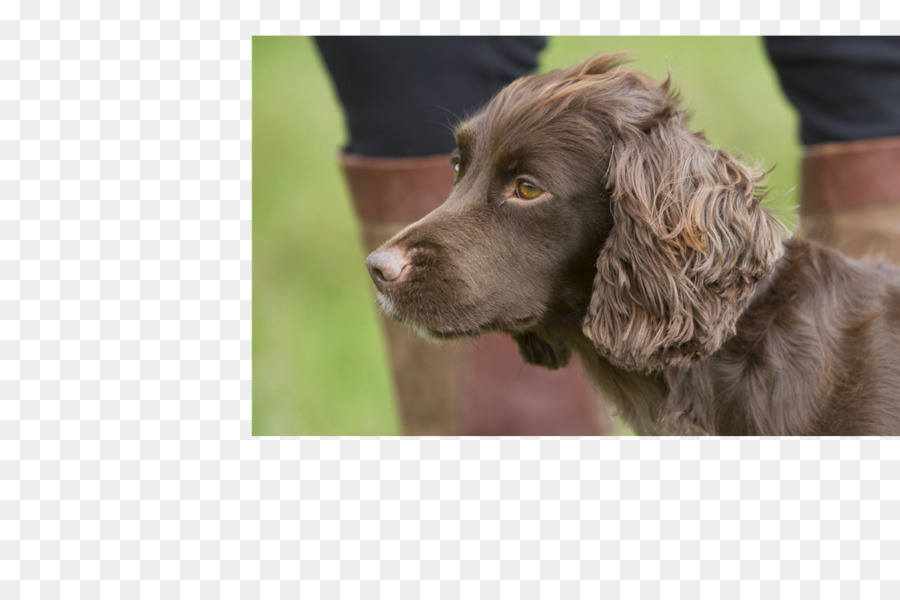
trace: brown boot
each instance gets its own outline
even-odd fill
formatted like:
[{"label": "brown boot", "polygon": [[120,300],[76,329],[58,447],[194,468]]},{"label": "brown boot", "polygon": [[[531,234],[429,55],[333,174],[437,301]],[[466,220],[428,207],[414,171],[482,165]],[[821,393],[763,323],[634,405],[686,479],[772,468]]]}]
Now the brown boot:
[{"label": "brown boot", "polygon": [[900,265],[900,137],[893,137],[858,141],[823,144],[807,148],[802,167],[801,226],[804,235],[837,249],[850,256],[880,260]]},{"label": "brown boot", "polygon": [[489,335],[466,343],[463,350],[462,423],[466,435],[554,435],[559,436],[582,435],[607,435],[612,433],[612,422],[600,399],[587,382],[578,359],[574,357],[568,367],[554,371],[526,364],[520,359],[515,343],[508,335]]},{"label": "brown boot", "polygon": [[[397,401],[403,432],[410,435],[602,435],[611,431],[611,421],[574,360],[573,366],[557,371],[550,371],[522,363],[512,339],[497,334],[455,343],[438,344],[421,339],[412,331],[391,319],[381,318],[392,368]],[[371,252],[408,224],[417,220],[441,204],[449,194],[454,178],[448,156],[401,159],[387,159],[342,155],[341,162],[362,227],[366,251]]]}]

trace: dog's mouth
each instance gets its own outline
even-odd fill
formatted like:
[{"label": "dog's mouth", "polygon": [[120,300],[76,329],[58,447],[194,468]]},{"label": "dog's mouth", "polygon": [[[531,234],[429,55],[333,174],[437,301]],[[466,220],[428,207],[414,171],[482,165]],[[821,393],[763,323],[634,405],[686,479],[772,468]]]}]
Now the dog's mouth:
[{"label": "dog's mouth", "polygon": [[431,338],[442,341],[446,341],[469,337],[475,337],[489,333],[499,332],[508,333],[524,333],[534,328],[540,320],[536,317],[524,317],[516,319],[504,319],[502,323],[495,321],[473,329],[437,329],[412,322],[403,321],[425,337]]},{"label": "dog's mouth", "polygon": [[413,329],[424,337],[441,341],[446,341],[468,337],[475,337],[493,332],[524,333],[534,328],[540,321],[540,317],[535,315],[495,318],[479,318],[470,310],[456,310],[444,307],[435,311],[417,310],[410,312],[401,309],[390,295],[380,292],[376,299],[383,313]]}]

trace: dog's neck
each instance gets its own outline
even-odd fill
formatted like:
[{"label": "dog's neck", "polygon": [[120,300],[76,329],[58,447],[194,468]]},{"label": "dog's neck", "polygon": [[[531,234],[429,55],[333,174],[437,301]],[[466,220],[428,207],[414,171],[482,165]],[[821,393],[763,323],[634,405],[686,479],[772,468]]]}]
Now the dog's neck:
[{"label": "dog's neck", "polygon": [[654,435],[662,433],[660,428],[662,400],[666,395],[666,384],[662,373],[643,374],[624,370],[614,365],[601,355],[591,341],[581,334],[580,340],[574,347],[594,388],[598,391],[602,401],[613,407],[615,416],[623,421],[639,435]]},{"label": "dog's neck", "polygon": [[[601,400],[613,407],[617,416],[623,420],[637,433],[652,435],[664,432],[660,425],[663,421],[661,411],[665,405],[663,400],[668,392],[663,373],[643,374],[624,370],[612,364],[598,352],[596,346],[582,333],[579,320],[573,318],[523,335],[514,335],[521,355],[526,362],[549,368],[557,368],[567,363],[572,352],[579,356],[585,372],[594,388],[599,392]],[[665,433],[694,433],[694,431],[670,430],[666,429]]]}]

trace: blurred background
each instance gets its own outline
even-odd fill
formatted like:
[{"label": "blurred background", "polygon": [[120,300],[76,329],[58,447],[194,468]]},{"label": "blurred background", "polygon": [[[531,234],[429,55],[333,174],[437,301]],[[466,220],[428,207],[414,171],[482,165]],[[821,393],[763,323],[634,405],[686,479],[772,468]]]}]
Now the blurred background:
[{"label": "blurred background", "polygon": [[[341,111],[311,39],[299,37],[254,37],[253,46],[253,435],[394,435],[399,434],[385,349],[381,340],[376,309],[353,210],[335,158],[345,140]],[[693,114],[691,126],[705,132],[710,142],[771,171],[769,205],[782,211],[780,216],[792,228],[801,147],[797,135],[797,117],[779,90],[773,69],[767,62],[760,38],[680,37],[551,37],[541,60],[541,71],[574,64],[593,54],[631,49],[633,67],[661,80],[670,70],[684,108]]]}]

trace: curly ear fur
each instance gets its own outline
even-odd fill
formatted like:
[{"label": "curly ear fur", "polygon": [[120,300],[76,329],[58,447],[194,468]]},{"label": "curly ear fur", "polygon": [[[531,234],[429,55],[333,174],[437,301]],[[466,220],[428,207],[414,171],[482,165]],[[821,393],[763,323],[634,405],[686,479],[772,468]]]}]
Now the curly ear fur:
[{"label": "curly ear fur", "polygon": [[759,184],[763,174],[752,171],[725,152],[710,147],[702,135],[689,130],[668,91],[668,83],[656,84],[641,76],[632,76],[633,114],[616,114],[618,122],[610,152],[607,180],[615,226],[599,255],[590,307],[584,323],[584,332],[613,363],[630,370],[650,371],[703,358],[716,351],[734,331],[737,319],[746,307],[758,281],[769,274],[782,250],[781,227],[760,204]]}]

